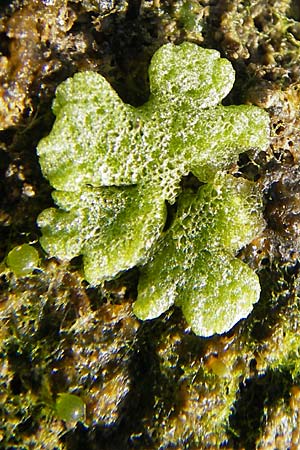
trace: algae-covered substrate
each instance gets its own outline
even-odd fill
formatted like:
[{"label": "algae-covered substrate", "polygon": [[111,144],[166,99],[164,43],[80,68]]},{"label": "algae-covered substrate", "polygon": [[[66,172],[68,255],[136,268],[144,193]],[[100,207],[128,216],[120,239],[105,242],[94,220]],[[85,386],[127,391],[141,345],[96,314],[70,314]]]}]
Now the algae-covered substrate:
[{"label": "algae-covered substrate", "polygon": [[[199,0],[108,1],[82,0],[3,0],[0,6],[0,332],[0,447],[7,450],[44,449],[139,450],[178,449],[297,449],[300,445],[300,319],[299,289],[300,209],[299,167],[300,91],[300,9],[297,0]],[[260,298],[249,315],[225,333],[204,338],[194,334],[178,306],[173,306],[157,318],[143,321],[136,317],[133,311],[143,268],[133,267],[110,280],[91,284],[86,281],[82,256],[67,260],[50,257],[40,244],[41,233],[36,220],[43,210],[54,207],[51,185],[42,174],[37,154],[38,143],[51,132],[54,120],[51,108],[57,86],[77,72],[93,71],[105,78],[123,102],[138,108],[149,99],[148,67],[154,53],[166,43],[179,45],[186,41],[216,51],[233,65],[236,81],[222,105],[252,105],[263,109],[270,117],[270,139],[267,148],[246,148],[226,169],[227,175],[252,184],[261,201],[264,228],[234,255],[258,276],[261,289]],[[180,188],[185,195],[194,194],[203,186],[195,174],[189,173],[181,178]],[[179,207],[176,201],[166,205],[166,221],[162,233],[171,230]]]}]

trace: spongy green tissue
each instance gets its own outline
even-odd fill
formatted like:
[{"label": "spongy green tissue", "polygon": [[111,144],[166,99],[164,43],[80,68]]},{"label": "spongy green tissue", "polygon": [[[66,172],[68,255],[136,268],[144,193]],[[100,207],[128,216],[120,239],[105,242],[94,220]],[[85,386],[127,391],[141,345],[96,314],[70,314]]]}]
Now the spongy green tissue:
[{"label": "spongy green tissue", "polygon": [[[260,290],[257,274],[235,256],[237,251],[252,240],[263,228],[260,197],[254,183],[226,174],[227,169],[237,160],[240,152],[253,148],[263,150],[267,147],[269,139],[269,117],[262,109],[250,105],[224,106],[220,103],[233,87],[235,75],[230,62],[220,57],[218,52],[186,42],[180,45],[166,44],[154,54],[149,68],[150,94],[148,102],[136,108],[123,102],[103,76],[93,72],[82,72],[67,80],[58,87],[53,107],[56,118],[52,132],[38,144],[38,153],[43,174],[54,188],[53,197],[57,207],[44,210],[37,219],[42,231],[41,245],[52,256],[67,260],[83,254],[85,279],[94,285],[113,278],[136,265],[140,267],[140,278],[134,312],[140,319],[150,319],[158,316],[175,303],[181,307],[186,318],[195,333],[206,336],[228,330],[240,319],[247,316],[258,299]],[[182,191],[180,180],[191,172],[203,184],[196,192]],[[166,230],[166,204],[178,203],[176,215],[170,227]]]}]

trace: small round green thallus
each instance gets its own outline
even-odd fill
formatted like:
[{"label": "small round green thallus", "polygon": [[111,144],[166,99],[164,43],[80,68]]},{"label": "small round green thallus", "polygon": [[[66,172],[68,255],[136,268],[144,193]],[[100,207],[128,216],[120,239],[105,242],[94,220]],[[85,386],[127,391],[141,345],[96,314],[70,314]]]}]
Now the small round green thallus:
[{"label": "small round green thallus", "polygon": [[30,245],[25,243],[19,246],[14,247],[8,254],[6,260],[6,265],[13,271],[16,276],[25,276],[30,274],[34,269],[38,267],[39,257],[38,251]]},{"label": "small round green thallus", "polygon": [[66,422],[71,423],[76,423],[79,421],[84,421],[86,414],[86,406],[83,400],[78,396],[73,394],[65,393],[59,393],[55,404],[56,414],[58,418]]}]

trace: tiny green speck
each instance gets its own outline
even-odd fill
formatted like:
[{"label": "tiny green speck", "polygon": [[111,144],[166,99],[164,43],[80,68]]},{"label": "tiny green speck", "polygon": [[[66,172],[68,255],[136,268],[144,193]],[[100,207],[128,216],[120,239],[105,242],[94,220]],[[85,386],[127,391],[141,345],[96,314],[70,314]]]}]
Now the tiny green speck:
[{"label": "tiny green speck", "polygon": [[73,394],[64,393],[60,393],[57,398],[55,407],[56,409],[56,414],[58,418],[67,422],[77,422],[81,420],[84,420],[85,416],[85,404],[82,399],[78,396]]}]

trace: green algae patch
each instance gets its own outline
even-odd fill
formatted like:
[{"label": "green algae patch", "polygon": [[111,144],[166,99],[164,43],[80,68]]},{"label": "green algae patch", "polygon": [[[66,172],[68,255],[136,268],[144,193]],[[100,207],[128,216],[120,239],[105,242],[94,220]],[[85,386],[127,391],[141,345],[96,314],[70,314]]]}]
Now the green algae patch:
[{"label": "green algae patch", "polygon": [[[53,197],[58,207],[45,210],[37,219],[42,231],[41,246],[52,256],[67,260],[83,254],[85,277],[93,286],[113,278],[136,265],[140,267],[139,295],[133,308],[138,318],[147,319],[157,317],[174,303],[180,306],[188,322],[197,334],[206,335],[227,331],[239,320],[248,315],[259,296],[260,289],[257,277],[251,269],[235,257],[236,252],[255,237],[263,228],[259,197],[253,184],[224,173],[237,159],[240,152],[254,148],[263,150],[268,146],[269,128],[269,117],[262,109],[252,106],[224,106],[220,103],[233,87],[235,74],[230,62],[220,57],[218,52],[186,42],[180,45],[166,44],[154,54],[149,68],[150,94],[149,101],[137,109],[124,103],[103,76],[92,72],[82,72],[67,80],[58,87],[53,107],[56,120],[50,134],[39,143],[38,152],[43,173],[54,188]],[[191,172],[203,184],[196,193],[182,192],[181,179]],[[173,204],[178,201],[177,214],[170,228],[166,231],[166,202]]]}]

